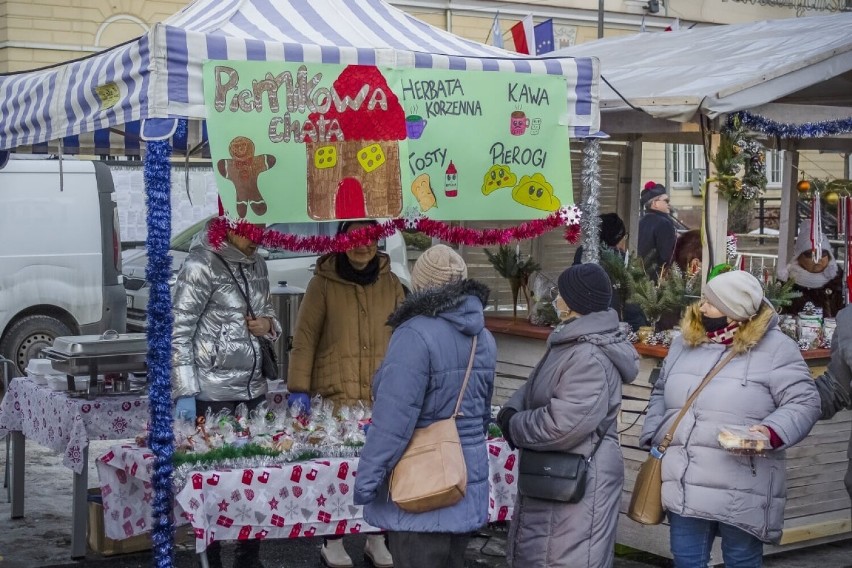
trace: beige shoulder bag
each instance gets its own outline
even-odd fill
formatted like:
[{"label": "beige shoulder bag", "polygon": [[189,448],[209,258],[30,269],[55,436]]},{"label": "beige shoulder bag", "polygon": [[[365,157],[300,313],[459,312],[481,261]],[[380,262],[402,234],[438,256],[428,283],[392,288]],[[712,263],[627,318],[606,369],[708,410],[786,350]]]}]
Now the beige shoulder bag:
[{"label": "beige shoulder bag", "polygon": [[461,391],[458,397],[454,412],[450,418],[437,421],[424,428],[415,429],[410,442],[391,474],[390,483],[390,492],[392,500],[405,512],[420,513],[451,506],[462,500],[465,494],[467,482],[467,471],[456,422],[472,369],[478,338],[474,336],[469,360]]},{"label": "beige shoulder bag", "polygon": [[641,466],[635,482],[627,515],[636,522],[647,525],[656,525],[662,522],[664,515],[661,494],[662,483],[661,472],[662,459],[673,438],[674,433],[685,414],[703,389],[711,380],[736,354],[732,349],[707,375],[687,400],[658,447],[652,447],[649,456]]}]

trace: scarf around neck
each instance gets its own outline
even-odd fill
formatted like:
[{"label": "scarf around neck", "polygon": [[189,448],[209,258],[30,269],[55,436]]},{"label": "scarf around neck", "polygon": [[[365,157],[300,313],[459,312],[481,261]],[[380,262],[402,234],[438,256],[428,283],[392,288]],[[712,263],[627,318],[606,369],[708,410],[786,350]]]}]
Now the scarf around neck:
[{"label": "scarf around neck", "polygon": [[337,253],[335,260],[335,271],[340,278],[358,285],[365,286],[373,284],[378,280],[379,274],[379,256],[377,255],[368,263],[364,269],[360,270],[354,268],[345,253]]},{"label": "scarf around neck", "polygon": [[819,289],[825,287],[825,285],[836,277],[838,271],[838,267],[833,255],[830,255],[830,262],[824,271],[817,273],[811,273],[800,266],[796,260],[789,263],[788,268],[789,277],[793,278],[796,285],[803,288],[814,289]]},{"label": "scarf around neck", "polygon": [[706,335],[710,341],[718,344],[727,345],[732,344],[737,330],[740,326],[740,322],[735,321],[717,331],[707,331]]}]

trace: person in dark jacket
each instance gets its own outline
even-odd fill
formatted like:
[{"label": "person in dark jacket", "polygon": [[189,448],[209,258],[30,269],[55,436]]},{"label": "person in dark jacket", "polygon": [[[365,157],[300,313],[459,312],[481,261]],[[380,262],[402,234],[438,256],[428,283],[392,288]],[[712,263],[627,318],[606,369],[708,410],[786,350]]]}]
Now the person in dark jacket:
[{"label": "person in dark jacket", "polygon": [[[601,249],[617,251],[623,256],[626,249],[626,242],[627,232],[623,220],[615,213],[606,213],[599,216],[601,220],[600,227],[600,233]],[[582,245],[577,248],[572,265],[583,264],[583,259],[584,248]]]},{"label": "person in dark jacket", "polygon": [[637,253],[646,264],[645,268],[647,275],[656,282],[662,269],[671,263],[677,238],[677,232],[671,217],[670,197],[667,195],[665,187],[654,182],[648,182],[640,196],[640,203],[645,209],[645,215],[639,220],[639,237],[637,249]]},{"label": "person in dark jacket", "polygon": [[[814,381],[821,395],[822,408],[821,420],[832,419],[839,410],[848,409],[852,404],[852,305],[848,305],[836,315],[836,322],[837,326],[831,341],[831,358],[826,372]],[[849,456],[849,463],[844,481],[848,493],[852,498],[852,439],[850,439]]]},{"label": "person in dark jacket", "polygon": [[[424,252],[417,261],[412,271],[413,292],[388,320],[394,331],[384,360],[373,380],[374,405],[372,422],[360,459],[354,490],[354,503],[364,506],[364,517],[371,525],[386,528],[395,568],[463,568],[465,550],[471,533],[486,524],[489,504],[489,473],[485,436],[489,423],[496,362],[496,342],[484,325],[484,311],[490,290],[482,284],[467,278],[467,268],[462,258],[446,245],[436,245]],[[414,430],[448,418],[453,414],[469,363],[474,336],[477,339],[472,369],[456,422],[467,470],[467,488],[463,499],[452,506],[422,513],[410,513],[398,508],[389,492],[389,479],[392,471],[411,440]]]},{"label": "person in dark jacket", "polygon": [[[621,218],[615,213],[601,214],[600,236],[601,244],[601,264],[607,271],[609,269],[604,255],[610,252],[613,256],[613,260],[618,259],[624,264],[627,234],[626,228]],[[634,332],[642,326],[647,325],[647,320],[639,307],[635,304],[627,303],[625,299],[627,291],[621,289],[610,273],[610,279],[612,283],[612,294],[610,306],[617,313],[620,320],[629,323]],[[584,248],[581,244],[575,253],[573,265],[582,264]]]},{"label": "person in dark jacket", "polygon": [[[677,568],[706,568],[715,536],[720,535],[724,565],[734,568],[759,568],[762,564],[763,542],[779,543],[782,533],[786,495],[786,449],[805,438],[820,415],[820,397],[796,343],[779,329],[777,313],[765,299],[759,281],[746,271],[729,271],[709,280],[703,288],[704,300],[689,307],[681,325],[683,334],[674,340],[653,389],[640,438],[642,447],[658,447],[687,400],[715,365],[733,351],[736,355],[712,378],[686,412],[662,460],[662,501],[670,522],[670,547]],[[757,456],[723,450],[719,441],[720,428],[733,426],[763,433],[767,447]]]},{"label": "person in dark jacket", "polygon": [[631,383],[638,374],[638,353],[622,332],[615,312],[609,308],[611,288],[607,274],[599,265],[589,263],[570,267],[559,276],[557,306],[562,323],[549,335],[547,351],[528,380],[501,410],[497,420],[508,443],[521,449],[520,460],[523,465],[525,451],[552,451],[588,455],[603,434],[603,440],[589,465],[585,494],[580,502],[573,504],[517,495],[508,538],[507,560],[514,568],[607,568],[613,565],[615,539],[624,475],[623,459],[617,435],[616,419],[620,409],[622,383]]},{"label": "person in dark jacket", "polygon": [[826,235],[822,232],[813,244],[811,240],[811,222],[806,222],[801,225],[793,250],[794,259],[783,270],[779,270],[779,279],[784,280],[791,278],[795,281],[794,289],[802,294],[783,310],[784,313],[795,315],[802,311],[808,302],[821,309],[824,317],[834,317],[843,306],[842,284],[844,275],[843,271],[838,265],[831,250],[830,244]]}]

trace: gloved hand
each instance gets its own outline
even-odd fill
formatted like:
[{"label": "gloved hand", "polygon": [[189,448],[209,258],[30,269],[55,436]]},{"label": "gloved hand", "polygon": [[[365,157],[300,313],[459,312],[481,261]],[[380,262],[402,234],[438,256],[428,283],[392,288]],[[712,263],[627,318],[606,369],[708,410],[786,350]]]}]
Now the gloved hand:
[{"label": "gloved hand", "polygon": [[297,393],[291,392],[288,396],[288,408],[292,408],[293,406],[300,405],[302,410],[305,414],[310,414],[311,410],[311,403],[309,395],[305,393]]},{"label": "gloved hand", "polygon": [[503,437],[511,449],[515,451],[516,447],[511,437],[510,424],[511,418],[518,412],[515,409],[506,407],[501,410],[497,417],[497,423],[501,430]]},{"label": "gloved hand", "polygon": [[196,402],[195,397],[189,396],[178,398],[175,402],[175,416],[177,419],[195,422],[196,414]]}]

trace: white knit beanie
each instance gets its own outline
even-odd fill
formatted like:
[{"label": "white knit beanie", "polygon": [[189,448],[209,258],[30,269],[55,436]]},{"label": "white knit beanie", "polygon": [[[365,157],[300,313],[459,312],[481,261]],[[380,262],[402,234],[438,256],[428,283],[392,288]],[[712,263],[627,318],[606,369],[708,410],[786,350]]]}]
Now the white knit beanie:
[{"label": "white knit beanie", "polygon": [[720,274],[706,283],[702,291],[707,301],[728,317],[737,321],[745,321],[754,316],[759,310],[764,296],[763,289],[759,281],[749,272],[736,270]]},{"label": "white knit beanie", "polygon": [[467,279],[467,267],[462,257],[451,248],[443,244],[439,244],[431,247],[422,253],[416,262],[411,272],[412,286],[415,291],[433,287],[439,287],[450,282]]}]

